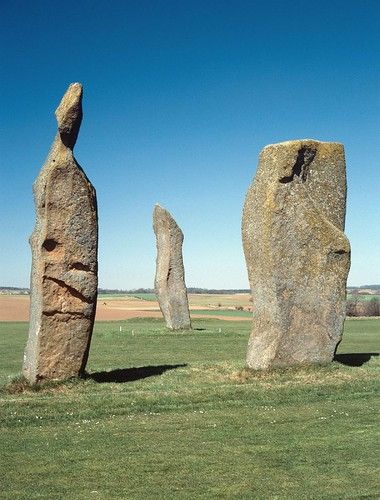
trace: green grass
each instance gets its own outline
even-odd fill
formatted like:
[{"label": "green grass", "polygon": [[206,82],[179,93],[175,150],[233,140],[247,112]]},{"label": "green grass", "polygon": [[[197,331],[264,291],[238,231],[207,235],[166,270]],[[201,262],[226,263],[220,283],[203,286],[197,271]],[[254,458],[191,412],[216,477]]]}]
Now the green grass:
[{"label": "green grass", "polygon": [[[190,332],[172,333],[165,329],[161,320],[134,319],[128,321],[96,324],[88,368],[93,377],[86,380],[47,385],[38,392],[27,390],[17,393],[15,383],[1,394],[0,497],[8,499],[35,498],[59,499],[116,498],[240,498],[377,498],[380,485],[377,474],[378,458],[378,398],[380,358],[366,353],[379,352],[380,320],[348,320],[339,353],[359,353],[341,359],[362,366],[349,366],[335,362],[327,366],[308,367],[252,374],[243,370],[245,353],[250,323],[206,319],[193,321],[195,329]],[[27,332],[27,323],[0,323],[0,380],[3,385],[19,373]]]},{"label": "green grass", "polygon": [[126,294],[110,293],[106,293],[104,294],[98,294],[97,299],[100,300],[104,300],[108,299],[109,300],[120,299],[124,299],[128,297],[128,295]]},{"label": "green grass", "polygon": [[238,317],[242,317],[251,318],[252,316],[252,312],[238,310],[214,309],[207,310],[201,309],[191,309],[190,312],[191,315],[195,314],[200,315],[217,316]]},{"label": "green grass", "polygon": [[100,293],[102,294],[98,294],[98,300],[105,300],[126,299],[131,297],[134,298],[150,301],[156,301],[157,299],[155,294],[153,293],[127,293],[129,294],[123,293]]},{"label": "green grass", "polygon": [[156,295],[153,293],[135,293],[131,294],[128,294],[129,297],[139,298],[140,299],[150,301],[156,301],[157,299]]}]

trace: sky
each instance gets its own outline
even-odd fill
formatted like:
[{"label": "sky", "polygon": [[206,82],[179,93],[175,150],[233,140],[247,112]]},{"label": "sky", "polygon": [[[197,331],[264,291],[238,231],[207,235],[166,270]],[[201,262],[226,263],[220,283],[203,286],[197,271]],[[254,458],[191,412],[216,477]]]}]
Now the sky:
[{"label": "sky", "polygon": [[74,155],[97,190],[99,213],[99,287],[127,289],[153,286],[156,252],[151,213],[156,201],[169,210],[185,234],[183,250],[187,285],[210,288],[249,288],[241,240],[241,215],[245,195],[256,170],[259,152],[266,144],[305,138],[344,143],[346,154],[348,189],[346,231],[353,249],[349,285],[380,283],[380,2],[376,0],[270,0],[232,1],[58,0],[2,0],[0,27],[0,154],[0,236],[0,286],[29,286],[31,255],[28,239],[35,221],[32,184],[45,160],[56,131],[55,110],[69,83],[79,81],[84,85],[84,116]]}]

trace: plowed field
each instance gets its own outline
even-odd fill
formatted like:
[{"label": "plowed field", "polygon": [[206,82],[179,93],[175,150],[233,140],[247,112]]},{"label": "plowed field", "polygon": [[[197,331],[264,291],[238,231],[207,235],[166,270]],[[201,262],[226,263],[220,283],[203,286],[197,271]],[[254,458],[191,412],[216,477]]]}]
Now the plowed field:
[{"label": "plowed field", "polygon": [[[96,321],[103,321],[120,320],[138,317],[148,317],[157,318],[162,317],[157,301],[148,301],[128,296],[113,298],[111,294],[110,297],[99,299],[97,305]],[[246,320],[250,318],[226,314],[224,309],[229,309],[229,313],[234,312],[234,307],[240,305],[246,307],[248,306],[248,294],[224,295],[203,295],[193,294],[189,295],[190,309],[198,311],[191,314],[192,317],[208,317],[207,311],[210,310],[210,317],[228,320]],[[0,295],[0,321],[28,321],[29,317],[30,297],[27,295]],[[200,309],[203,314],[199,314]]]}]

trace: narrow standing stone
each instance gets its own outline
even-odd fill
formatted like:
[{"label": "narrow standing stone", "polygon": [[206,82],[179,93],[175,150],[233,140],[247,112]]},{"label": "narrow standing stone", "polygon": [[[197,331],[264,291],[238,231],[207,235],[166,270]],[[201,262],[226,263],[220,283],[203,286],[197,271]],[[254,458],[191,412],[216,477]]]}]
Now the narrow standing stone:
[{"label": "narrow standing stone", "polygon": [[97,256],[98,234],[96,192],[72,154],[82,119],[82,86],[78,82],[70,85],[55,113],[58,124],[58,131],[47,159],[33,186],[36,211],[36,224],[30,239],[32,254],[31,289],[31,303],[29,335],[24,357],[23,374],[31,384],[44,380],[59,380],[82,374],[87,361],[96,309],[97,289]]},{"label": "narrow standing stone", "polygon": [[242,229],[243,243],[253,300],[253,323],[247,351],[247,366],[253,369],[267,369],[272,367],[308,363],[324,363],[332,360],[337,346],[341,339],[345,316],[346,282],[350,264],[350,245],[343,232],[344,228],[346,204],[346,183],[344,150],[342,145],[337,143],[325,143],[312,140],[297,140],[266,146],[261,153],[256,176],[247,194],[243,214]]},{"label": "narrow standing stone", "polygon": [[169,212],[157,204],[154,209],[153,216],[153,226],[156,237],[157,251],[155,285],[155,289],[161,311],[166,322],[167,327],[174,330],[181,329],[191,329],[191,324],[189,310],[187,293],[184,275],[184,269],[182,253],[183,233]]}]

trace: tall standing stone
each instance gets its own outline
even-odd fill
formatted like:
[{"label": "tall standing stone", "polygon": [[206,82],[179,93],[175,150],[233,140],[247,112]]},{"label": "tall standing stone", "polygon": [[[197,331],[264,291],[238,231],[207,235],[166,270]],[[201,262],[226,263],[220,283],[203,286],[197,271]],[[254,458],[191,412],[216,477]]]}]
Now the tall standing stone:
[{"label": "tall standing stone", "polygon": [[341,144],[320,142],[312,140],[297,140],[266,146],[261,153],[256,176],[247,193],[243,214],[242,229],[243,243],[253,301],[253,323],[247,351],[247,366],[253,369],[267,369],[272,367],[308,363],[324,363],[332,360],[337,346],[341,339],[345,316],[346,282],[350,264],[350,244],[344,233],[346,201],[346,183],[344,149]]},{"label": "tall standing stone", "polygon": [[185,283],[183,259],[182,255],[183,233],[169,212],[157,204],[154,209],[153,216],[153,227],[156,237],[157,251],[155,285],[155,289],[161,311],[166,322],[167,327],[174,330],[181,329],[191,329],[191,323],[188,302],[187,292]]},{"label": "tall standing stone", "polygon": [[58,124],[58,131],[46,161],[33,186],[36,211],[36,224],[30,239],[32,254],[31,289],[31,305],[29,335],[24,357],[23,373],[31,384],[44,380],[58,380],[83,374],[87,360],[96,310],[97,288],[97,255],[98,235],[96,192],[72,154],[82,119],[82,86],[78,82],[70,85],[55,113]]}]

